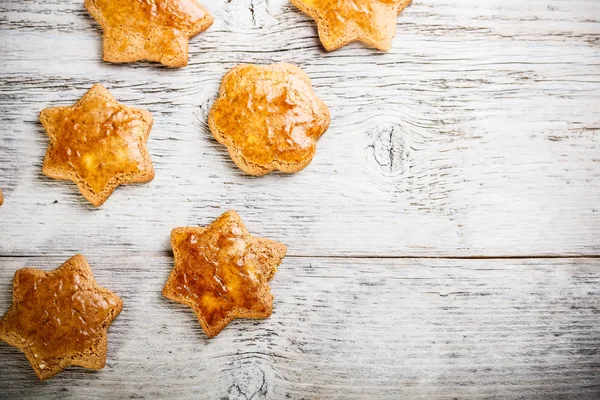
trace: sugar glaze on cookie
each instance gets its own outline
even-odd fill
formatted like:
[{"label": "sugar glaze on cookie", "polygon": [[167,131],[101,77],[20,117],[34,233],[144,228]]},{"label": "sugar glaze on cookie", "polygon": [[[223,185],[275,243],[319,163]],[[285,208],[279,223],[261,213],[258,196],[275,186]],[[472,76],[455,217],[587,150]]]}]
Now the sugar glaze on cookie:
[{"label": "sugar glaze on cookie", "polygon": [[235,318],[266,318],[271,315],[273,307],[273,298],[268,283],[273,277],[287,250],[285,245],[272,240],[251,236],[238,214],[231,210],[223,214],[207,227],[184,227],[172,229],[171,242],[175,259],[175,265],[163,289],[163,295],[171,300],[187,305],[193,309],[206,335],[213,338]]},{"label": "sugar glaze on cookie", "polygon": [[0,340],[19,349],[26,355],[38,377],[43,380],[49,378],[68,366],[75,365],[93,369],[101,369],[105,366],[107,347],[107,329],[120,312],[123,304],[119,297],[96,283],[89,265],[83,256],[77,254],[55,270],[47,272],[29,268],[20,269],[15,274],[13,285],[13,302],[11,307],[0,320]]},{"label": "sugar glaze on cookie", "polygon": [[296,172],[306,167],[314,157],[316,149],[316,143],[329,126],[330,116],[328,108],[314,93],[309,77],[299,68],[291,64],[279,63],[266,66],[246,64],[236,66],[225,75],[221,83],[220,94],[209,112],[209,127],[215,139],[226,146],[233,161],[245,172],[252,175],[263,175],[275,170],[286,172]]},{"label": "sugar glaze on cookie", "polygon": [[316,21],[321,43],[327,51],[333,51],[353,41],[360,41],[381,51],[388,51],[391,47],[391,43],[396,31],[396,20],[398,15],[410,4],[412,0],[290,0],[293,4]]},{"label": "sugar glaze on cookie", "polygon": [[104,60],[112,63],[132,62],[140,60],[156,61],[171,67],[181,67],[188,64],[188,39],[197,35],[210,27],[213,22],[213,18],[209,12],[195,0],[85,0],[85,5],[89,12],[104,30],[103,36]]},{"label": "sugar glaze on cookie", "polygon": [[41,111],[40,119],[50,139],[49,145],[42,168],[43,173],[51,178],[69,180],[76,183],[84,197],[95,206],[103,204],[117,187],[122,184],[148,182],[154,178],[154,170],[146,145],[153,121],[152,115],[147,110],[129,107],[119,103],[101,84],[95,84],[75,105],[47,108]]}]

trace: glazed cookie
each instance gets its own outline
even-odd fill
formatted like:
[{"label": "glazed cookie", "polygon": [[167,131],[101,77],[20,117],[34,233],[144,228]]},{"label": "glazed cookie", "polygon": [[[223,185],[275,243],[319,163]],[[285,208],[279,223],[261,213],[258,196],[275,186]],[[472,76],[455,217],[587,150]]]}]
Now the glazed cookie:
[{"label": "glazed cookie", "polygon": [[152,115],[147,110],[128,107],[116,101],[109,91],[99,84],[95,84],[75,105],[43,109],[40,114],[40,119],[50,139],[42,170],[45,175],[52,178],[72,181],[76,183],[84,197],[95,206],[103,204],[117,187],[123,184],[149,182],[154,178],[154,170],[146,145],[153,121]]},{"label": "glazed cookie", "polygon": [[85,0],[85,5],[89,12],[104,30],[103,40],[104,60],[112,63],[132,62],[140,60],[156,61],[171,67],[181,67],[188,64],[188,39],[202,32],[212,25],[213,19],[209,12],[195,0]]},{"label": "glazed cookie", "polygon": [[261,66],[246,64],[236,66],[224,76],[221,84],[219,96],[210,110],[208,122],[212,134],[218,142],[226,146],[233,161],[245,172],[252,175],[263,175],[276,170],[287,172],[297,172],[306,167],[314,157],[317,141],[329,126],[330,116],[328,108],[314,93],[309,77],[298,67],[285,63],[278,63],[267,66]]},{"label": "glazed cookie", "polygon": [[235,318],[265,319],[271,315],[273,307],[273,299],[268,282],[273,277],[287,250],[286,246],[275,241],[251,236],[237,213],[229,210],[207,227],[184,227],[172,229],[171,244],[175,259],[175,265],[163,289],[163,295],[171,300],[191,307],[195,313],[201,326],[208,337],[214,337]]},{"label": "glazed cookie", "polygon": [[383,51],[388,51],[391,47],[391,43],[396,31],[396,20],[401,11],[410,4],[412,0],[331,0],[327,1],[313,0],[290,0],[293,4],[316,21],[321,43],[327,51],[335,50],[349,43],[357,40]]},{"label": "glazed cookie", "polygon": [[98,285],[86,260],[83,256],[77,254],[51,273],[28,268],[18,270],[15,274],[13,284],[13,304],[0,321],[0,339],[8,344],[17,348],[26,355],[37,376],[42,380],[53,376],[68,366],[75,365],[98,370],[105,366],[107,350],[107,331],[109,326],[122,310],[122,300],[111,291]]}]

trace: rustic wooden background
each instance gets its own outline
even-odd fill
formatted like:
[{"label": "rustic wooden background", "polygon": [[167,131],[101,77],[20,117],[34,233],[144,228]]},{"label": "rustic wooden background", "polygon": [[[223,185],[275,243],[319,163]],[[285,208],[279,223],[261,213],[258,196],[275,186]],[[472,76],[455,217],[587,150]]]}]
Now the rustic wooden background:
[{"label": "rustic wooden background", "polygon": [[[203,0],[217,21],[208,31],[190,41],[190,66],[173,70],[149,63],[112,65],[101,62],[101,30],[78,0],[1,0],[0,5],[0,183],[6,202],[0,209],[0,315],[10,306],[13,273],[24,266],[51,270],[77,252],[88,257],[98,281],[124,298],[124,310],[109,331],[108,364],[100,373],[71,368],[45,383],[38,382],[23,355],[0,343],[0,398],[108,398],[353,399],[537,398],[596,399],[600,396],[600,0],[417,0],[398,18],[398,32],[390,53],[380,53],[356,43],[329,54],[319,44],[314,23],[284,0]],[[206,118],[223,74],[239,62],[295,62],[311,76],[317,94],[331,107],[332,126],[319,142],[315,161],[301,173],[253,178],[242,175],[207,130]],[[207,223],[229,208],[237,210],[253,233],[288,243],[290,250],[271,286],[276,298],[273,317],[263,321],[237,321],[211,341],[207,340],[189,309],[163,299],[160,291],[174,260],[167,240],[172,227]],[[44,107],[72,104],[96,82],[104,84],[121,102],[150,109],[156,120],[148,143],[157,173],[153,183],[120,187],[100,209],[90,206],[71,183],[50,180],[40,173],[47,142],[37,114]]]}]

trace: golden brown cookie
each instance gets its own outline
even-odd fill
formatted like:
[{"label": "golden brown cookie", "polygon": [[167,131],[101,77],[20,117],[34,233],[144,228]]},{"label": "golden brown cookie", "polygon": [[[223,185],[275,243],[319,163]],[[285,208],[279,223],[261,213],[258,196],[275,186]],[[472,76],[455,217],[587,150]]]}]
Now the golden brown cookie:
[{"label": "golden brown cookie", "polygon": [[174,253],[175,265],[163,289],[163,295],[172,300],[191,307],[196,314],[201,326],[208,337],[214,337],[235,318],[265,319],[272,315],[273,299],[268,282],[273,277],[287,250],[286,246],[275,241],[251,236],[236,211],[227,211],[207,227],[184,227],[172,229],[171,244]]},{"label": "golden brown cookie", "polygon": [[180,67],[188,65],[188,39],[202,32],[212,25],[213,19],[210,13],[195,0],[85,0],[85,6],[89,12],[104,30],[103,38],[104,60],[112,63],[132,62],[140,60],[156,61],[171,67]]},{"label": "golden brown cookie", "polygon": [[4,200],[2,191],[0,188],[0,206],[2,205]]},{"label": "golden brown cookie", "polygon": [[53,376],[68,366],[74,365],[97,370],[102,369],[106,363],[107,343],[107,329],[122,309],[122,300],[111,291],[98,285],[86,260],[82,255],[76,255],[51,273],[29,268],[20,269],[15,274],[13,284],[13,304],[0,320],[0,339],[8,344],[17,348],[25,354],[38,377],[43,380]]},{"label": "golden brown cookie", "polygon": [[95,206],[103,204],[117,187],[123,184],[149,182],[154,178],[154,170],[146,145],[153,121],[152,115],[147,110],[128,107],[116,101],[109,91],[99,84],[95,84],[74,106],[47,108],[41,111],[40,119],[50,138],[50,142],[43,165],[42,173],[52,178],[72,181],[76,183],[84,197]]},{"label": "golden brown cookie", "polygon": [[261,66],[246,64],[236,66],[224,76],[221,84],[219,96],[210,110],[208,122],[212,134],[218,142],[226,146],[233,161],[245,172],[252,175],[263,175],[275,170],[286,172],[296,172],[306,167],[314,157],[317,141],[329,126],[330,116],[328,108],[314,93],[309,77],[298,67],[285,63],[277,63],[267,66]]},{"label": "golden brown cookie", "polygon": [[290,0],[293,4],[316,21],[321,42],[327,51],[335,50],[349,43],[357,40],[383,51],[388,51],[391,47],[391,43],[396,31],[396,20],[401,11],[410,4],[412,0]]}]

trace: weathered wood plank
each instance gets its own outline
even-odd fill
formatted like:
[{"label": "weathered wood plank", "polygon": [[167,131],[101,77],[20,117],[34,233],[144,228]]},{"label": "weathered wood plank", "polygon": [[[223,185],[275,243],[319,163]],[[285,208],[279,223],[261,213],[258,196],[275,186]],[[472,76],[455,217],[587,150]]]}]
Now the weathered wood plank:
[{"label": "weathered wood plank", "polygon": [[[99,256],[88,257],[98,281],[124,298],[124,309],[109,331],[108,366],[98,373],[72,367],[46,383],[38,382],[24,357],[12,348],[0,344],[0,393],[2,398],[126,398],[245,398],[249,399],[318,398],[400,398],[421,399],[464,398],[591,399],[600,394],[600,259],[515,260],[351,259],[286,258],[272,284],[275,300],[274,316],[264,321],[236,321],[211,341],[204,336],[193,314],[186,308],[162,298],[160,291],[173,262],[171,255],[113,257]],[[15,258],[0,258],[0,314],[9,307],[13,272],[22,267],[53,268],[65,260],[61,257]]]},{"label": "weathered wood plank", "polygon": [[[597,1],[557,1],[447,2],[443,0],[417,1],[400,16],[393,50],[385,55],[356,44],[326,55],[318,43],[313,22],[284,1],[205,1],[217,18],[214,26],[191,42],[191,63],[187,68],[174,70],[144,63],[117,65],[102,64],[100,30],[79,2],[7,0],[0,4],[0,182],[6,200],[0,211],[0,255],[69,254],[75,251],[106,251],[112,253],[167,250],[168,233],[173,226],[207,223],[227,208],[236,208],[255,232],[289,243],[291,255],[342,255],[600,255],[600,135],[600,51]],[[265,62],[295,61],[311,75],[317,93],[329,104],[333,118],[330,129],[319,143],[316,159],[304,172],[291,176],[276,175],[255,179],[242,176],[207,130],[206,117],[223,73],[238,62]],[[72,184],[46,179],[40,172],[47,141],[36,116],[43,107],[73,102],[95,82],[104,83],[121,101],[150,109],[156,118],[149,145],[158,176],[151,184],[120,188],[102,208],[92,211]]]},{"label": "weathered wood plank", "polygon": [[[365,259],[310,257],[349,255],[381,256],[564,255],[600,255],[600,108],[600,2],[593,0],[416,1],[398,19],[398,33],[391,52],[382,54],[355,44],[330,54],[321,50],[313,22],[283,0],[204,0],[217,19],[208,31],[191,41],[189,67],[173,71],[153,64],[110,65],[101,62],[100,29],[84,10],[82,2],[2,0],[0,8],[0,183],[7,201],[0,209],[0,314],[9,306],[12,275],[20,267],[54,268],[75,252],[86,253],[100,282],[124,297],[125,309],[110,331],[109,365],[99,374],[73,368],[47,383],[38,383],[22,355],[6,345],[0,345],[0,398],[32,397],[263,398],[597,398],[600,394],[600,274],[598,258],[510,260]],[[330,105],[333,120],[312,164],[299,175],[250,178],[241,175],[206,129],[206,116],[224,71],[241,62],[264,62],[295,61],[311,75],[317,93]],[[230,207],[239,211],[253,233],[282,241],[290,246],[288,257],[272,285],[277,299],[274,316],[266,321],[234,323],[214,340],[205,339],[191,312],[162,298],[159,293],[172,263],[167,240],[172,227],[207,223]],[[36,115],[44,107],[73,102],[95,82],[102,82],[124,103],[150,108],[156,119],[149,146],[158,175],[152,184],[120,188],[101,209],[91,209],[69,183],[51,181],[41,175],[41,163],[47,142]]]}]

